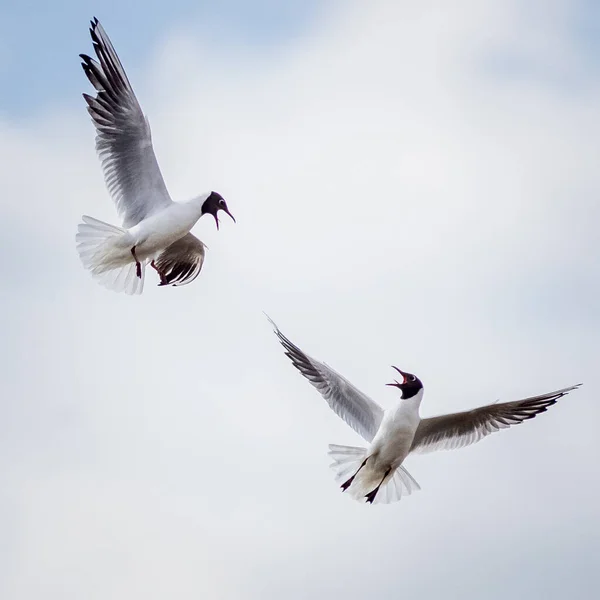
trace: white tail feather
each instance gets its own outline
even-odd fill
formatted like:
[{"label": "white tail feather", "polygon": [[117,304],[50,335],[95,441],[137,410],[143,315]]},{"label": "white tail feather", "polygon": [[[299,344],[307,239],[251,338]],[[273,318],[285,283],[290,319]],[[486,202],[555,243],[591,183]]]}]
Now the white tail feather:
[{"label": "white tail feather", "polygon": [[111,290],[128,294],[141,294],[143,290],[146,261],[141,261],[142,272],[141,277],[137,277],[136,266],[131,250],[131,243],[130,234],[124,229],[87,216],[83,216],[83,223],[79,224],[76,239],[78,253],[85,268],[89,270],[100,284]]},{"label": "white tail feather", "polygon": [[347,479],[359,468],[366,455],[366,449],[357,447],[345,446],[329,444],[329,454],[334,461],[330,466],[335,472],[335,480],[342,483]]},{"label": "white tail feather", "polygon": [[401,464],[393,474],[386,479],[380,488],[374,499],[374,504],[387,504],[399,501],[402,497],[410,495],[413,492],[421,489],[418,483]]},{"label": "white tail feather", "polygon": [[[420,489],[419,485],[403,466],[399,466],[394,473],[389,475],[382,484],[374,499],[374,504],[385,504],[399,501],[403,496],[407,496]],[[335,460],[330,466],[335,472],[335,478],[338,483],[342,484],[358,471],[366,456],[367,450],[363,448],[329,444],[329,455]],[[362,502],[366,501],[366,495],[376,487],[382,475],[376,475],[369,473],[368,462],[346,491],[355,499]]]}]

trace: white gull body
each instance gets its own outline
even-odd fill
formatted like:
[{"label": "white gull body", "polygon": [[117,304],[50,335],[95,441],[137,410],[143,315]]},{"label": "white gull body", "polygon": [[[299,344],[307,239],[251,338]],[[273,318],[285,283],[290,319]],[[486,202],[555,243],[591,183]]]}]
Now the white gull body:
[{"label": "white gull body", "polygon": [[385,410],[327,365],[310,357],[283,335],[271,320],[276,334],[293,364],[300,372],[320,393],[337,415],[341,418],[368,442],[368,447],[351,447],[331,444],[329,453],[333,460],[336,481],[357,501],[373,503],[392,503],[421,488],[402,464],[409,454],[459,448],[477,442],[492,433],[530,419],[543,412],[565,394],[577,388],[580,384],[526,399],[509,402],[490,404],[466,411],[421,419],[419,412],[423,396],[423,385],[413,374],[401,372],[404,378],[402,383],[388,384],[400,387],[403,396],[390,409]]},{"label": "white gull body", "polygon": [[162,285],[184,285],[194,280],[201,271],[206,246],[189,232],[203,214],[210,212],[218,223],[216,212],[221,209],[231,215],[222,197],[215,192],[206,193],[183,203],[171,201],[154,153],[149,123],[143,113],[120,61],[107,35],[98,21],[93,19],[90,31],[98,61],[81,54],[84,71],[97,92],[96,97],[83,94],[97,131],[96,148],[101,161],[107,187],[123,220],[123,227],[118,227],[84,215],[76,237],[78,251],[84,265],[100,283],[113,290],[137,295],[143,291],[145,267],[149,263],[158,271]]}]

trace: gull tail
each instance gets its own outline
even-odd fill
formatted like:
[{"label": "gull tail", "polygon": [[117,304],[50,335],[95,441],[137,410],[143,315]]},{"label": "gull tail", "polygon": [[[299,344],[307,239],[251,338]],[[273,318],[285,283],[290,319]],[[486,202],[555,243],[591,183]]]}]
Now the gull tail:
[{"label": "gull tail", "polygon": [[[356,474],[351,483],[347,488],[347,492],[357,501],[365,502],[367,496],[375,490],[381,481],[383,473],[375,473],[369,467],[369,462],[367,458],[367,450],[363,448],[329,444],[329,455],[335,460],[330,466],[335,472],[335,479],[342,486]],[[372,502],[376,504],[386,504],[398,501],[404,496],[408,496],[413,492],[421,489],[419,485],[401,464],[396,470],[385,478],[374,497]]]},{"label": "gull tail", "polygon": [[143,290],[146,261],[140,261],[141,267],[141,277],[138,277],[138,269],[131,250],[132,246],[130,235],[127,230],[84,215],[83,222],[79,224],[76,239],[78,252],[84,267],[90,271],[95,279],[102,285],[111,290],[128,294],[141,294]]}]

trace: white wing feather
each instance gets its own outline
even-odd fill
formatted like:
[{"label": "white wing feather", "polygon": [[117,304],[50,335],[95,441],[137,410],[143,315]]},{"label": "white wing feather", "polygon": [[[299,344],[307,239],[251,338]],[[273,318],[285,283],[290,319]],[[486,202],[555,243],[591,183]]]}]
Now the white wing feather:
[{"label": "white wing feather", "polygon": [[320,392],[334,412],[366,440],[370,442],[374,437],[382,421],[384,412],[382,408],[342,376],[325,364],[311,358],[307,355],[282,334],[274,322],[270,319],[276,334],[293,364],[308,381]]},{"label": "white wing feather", "polygon": [[170,205],[172,201],[168,193],[153,150],[149,123],[143,113],[122,65],[109,39],[98,20],[94,19],[91,23],[90,33],[99,62],[86,55],[81,55],[84,72],[96,90],[96,98],[83,94],[97,132],[96,149],[101,161],[107,187],[112,196],[125,227],[131,227],[150,215]]},{"label": "white wing feather", "polygon": [[545,394],[521,400],[488,405],[471,410],[428,418],[422,419],[417,429],[410,452],[425,453],[440,450],[448,450],[460,448],[477,442],[490,434],[532,418],[545,411],[560,398],[581,385],[573,386]]}]

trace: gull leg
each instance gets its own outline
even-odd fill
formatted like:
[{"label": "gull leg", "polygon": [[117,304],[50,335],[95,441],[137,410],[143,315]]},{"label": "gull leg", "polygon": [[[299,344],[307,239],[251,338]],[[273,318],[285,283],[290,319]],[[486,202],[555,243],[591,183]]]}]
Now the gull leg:
[{"label": "gull leg", "polygon": [[366,464],[368,457],[364,459],[364,460],[356,472],[345,482],[341,485],[341,487],[342,491],[346,491],[360,471]]},{"label": "gull leg", "polygon": [[155,269],[158,274],[160,278],[160,284],[158,284],[162,286],[168,284],[168,281],[166,277],[162,271],[156,265],[154,260],[152,260],[151,263],[151,267]]},{"label": "gull leg", "polygon": [[137,277],[141,279],[142,275],[141,267],[141,263],[138,260],[135,252],[136,246],[131,247],[131,252],[135,261],[136,265],[136,273]]},{"label": "gull leg", "polygon": [[372,504],[375,498],[375,497],[384,481],[389,474],[391,470],[390,466],[386,471],[382,479],[377,487],[366,495],[365,497],[367,501],[367,502]]}]

